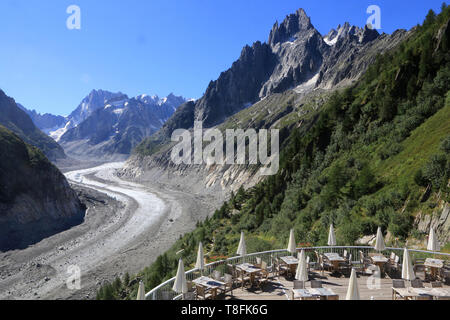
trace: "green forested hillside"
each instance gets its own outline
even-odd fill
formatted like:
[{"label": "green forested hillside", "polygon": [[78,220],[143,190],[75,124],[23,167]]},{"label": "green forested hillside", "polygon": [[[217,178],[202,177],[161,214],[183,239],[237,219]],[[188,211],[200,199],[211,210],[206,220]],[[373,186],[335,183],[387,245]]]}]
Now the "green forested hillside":
[{"label": "green forested hillside", "polygon": [[[241,230],[246,231],[248,252],[285,248],[290,229],[294,227],[298,240],[315,245],[326,245],[328,226],[334,222],[339,245],[350,245],[363,235],[375,234],[379,225],[389,236],[388,241],[402,243],[408,238],[421,236],[413,227],[414,216],[419,212],[432,212],[436,206],[438,194],[440,200],[449,201],[450,153],[450,28],[449,24],[450,8],[443,4],[442,13],[437,15],[430,11],[423,25],[416,28],[414,35],[393,52],[380,56],[357,85],[334,94],[322,108],[302,126],[292,132],[281,154],[281,168],[278,174],[268,178],[247,192],[242,189],[208,220],[199,223],[196,230],[180,239],[173,248],[140,274],[148,290],[174,275],[177,267],[177,251],[184,249],[182,256],[188,269],[193,266],[198,242],[203,240],[210,260],[218,256],[232,256],[236,250]],[[99,291],[98,298],[107,299],[135,297],[137,286],[127,286],[128,281],[117,279],[114,284],[105,286]]]}]

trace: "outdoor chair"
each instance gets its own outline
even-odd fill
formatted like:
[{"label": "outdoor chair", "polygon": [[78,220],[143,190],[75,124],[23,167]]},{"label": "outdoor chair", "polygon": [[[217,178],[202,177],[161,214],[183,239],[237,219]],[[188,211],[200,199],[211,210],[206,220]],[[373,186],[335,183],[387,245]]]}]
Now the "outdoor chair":
[{"label": "outdoor chair", "polygon": [[256,257],[256,262],[255,266],[259,268],[261,267],[262,259],[260,257]]},{"label": "outdoor chair", "polygon": [[310,258],[308,255],[306,258],[306,263],[307,271],[309,274],[310,270]]},{"label": "outdoor chair", "polygon": [[398,280],[394,279],[393,282],[392,298],[393,300],[397,300],[397,294],[395,290],[394,289],[406,288],[405,281],[403,280]]},{"label": "outdoor chair", "polygon": [[216,270],[215,270],[212,275],[212,277],[214,280],[221,281],[223,280],[222,276],[220,271]]},{"label": "outdoor chair", "polygon": [[196,290],[197,294],[197,299],[200,300],[209,300],[214,299],[214,296],[210,293],[208,291],[205,287],[198,285],[197,286]]},{"label": "outdoor chair", "polygon": [[347,260],[348,255],[348,251],[345,249],[344,248],[343,254],[343,258]]},{"label": "outdoor chair", "polygon": [[278,261],[278,270],[279,268],[278,272],[279,276],[282,275],[287,275],[290,271],[290,269],[288,265],[283,262],[279,260]]},{"label": "outdoor chair", "polygon": [[233,291],[234,281],[233,276],[229,274],[225,274],[224,276],[225,288],[225,293],[227,292],[231,292],[232,297],[233,295]]},{"label": "outdoor chair", "polygon": [[324,270],[328,271],[332,271],[333,267],[333,265],[329,262],[328,258],[324,255],[320,255],[319,258],[320,258],[320,262],[322,270],[322,273]]},{"label": "outdoor chair", "polygon": [[238,275],[237,279],[238,283],[240,283],[243,289],[245,288],[246,284],[251,284],[251,277],[249,276],[247,276],[245,272],[240,270],[237,270]]},{"label": "outdoor chair", "polygon": [[195,293],[196,288],[193,282],[191,281],[187,281],[188,292],[193,292]]},{"label": "outdoor chair", "polygon": [[267,263],[263,261],[262,262],[261,266],[262,270],[258,275],[257,280],[256,278],[258,288],[262,289],[264,285],[265,286],[268,283],[269,273],[267,270]]},{"label": "outdoor chair", "polygon": [[427,277],[427,269],[425,265],[425,260],[421,259],[416,259],[414,265],[414,271],[415,273],[422,272],[424,273],[424,279],[428,278]]},{"label": "outdoor chair", "polygon": [[421,279],[416,279],[411,281],[411,286],[414,288],[424,288],[424,287],[423,283]]},{"label": "outdoor chair", "polygon": [[389,259],[390,261],[388,262],[394,262],[396,256],[395,252],[391,252],[390,258]]},{"label": "outdoor chair", "polygon": [[349,275],[351,274],[352,266],[352,254],[350,254],[349,257],[349,259],[344,262],[339,263],[339,271],[344,274]]},{"label": "outdoor chair", "polygon": [[316,280],[312,280],[311,283],[311,288],[322,288],[322,281]]},{"label": "outdoor chair", "polygon": [[294,290],[297,289],[305,289],[305,285],[304,281],[294,280]]}]

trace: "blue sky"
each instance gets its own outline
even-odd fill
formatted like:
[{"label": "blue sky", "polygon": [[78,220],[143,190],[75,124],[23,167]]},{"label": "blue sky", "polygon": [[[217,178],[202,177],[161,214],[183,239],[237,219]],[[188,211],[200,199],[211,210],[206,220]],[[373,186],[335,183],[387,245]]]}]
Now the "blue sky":
[{"label": "blue sky", "polygon": [[[215,79],[239,57],[242,47],[255,41],[267,41],[270,30],[276,20],[282,21],[286,15],[301,7],[305,9],[315,27],[324,35],[332,28],[347,21],[355,25],[364,26],[369,16],[366,12],[367,7],[374,4],[380,6],[382,15],[382,32],[391,33],[399,28],[408,29],[421,22],[430,8],[439,11],[443,0],[414,1],[362,0],[339,1],[252,0],[28,0],[0,0],[0,89],[27,107],[43,112],[64,115],[69,114],[92,89],[102,89],[122,92],[132,96],[145,93],[165,96],[171,92],[190,98],[200,98],[210,81]],[[67,7],[74,4],[81,8],[81,30],[70,30],[66,29]]]}]

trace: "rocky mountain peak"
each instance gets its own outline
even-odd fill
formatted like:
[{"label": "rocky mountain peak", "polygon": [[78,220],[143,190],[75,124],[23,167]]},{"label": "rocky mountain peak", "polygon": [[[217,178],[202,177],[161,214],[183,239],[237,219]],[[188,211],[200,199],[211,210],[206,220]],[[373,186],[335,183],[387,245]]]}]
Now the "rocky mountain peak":
[{"label": "rocky mountain peak", "polygon": [[311,25],[311,20],[303,9],[299,9],[293,14],[288,15],[285,19],[280,25],[276,22],[271,31],[269,38],[269,43],[272,47],[279,43],[287,41],[295,37],[300,32],[315,28]]},{"label": "rocky mountain peak", "polygon": [[380,35],[376,29],[373,29],[367,25],[363,29],[359,27],[351,25],[348,21],[343,25],[338,25],[337,29],[331,29],[329,33],[323,38],[326,43],[330,46],[336,45],[339,42],[337,41],[345,43],[350,42],[365,44],[374,40]]}]

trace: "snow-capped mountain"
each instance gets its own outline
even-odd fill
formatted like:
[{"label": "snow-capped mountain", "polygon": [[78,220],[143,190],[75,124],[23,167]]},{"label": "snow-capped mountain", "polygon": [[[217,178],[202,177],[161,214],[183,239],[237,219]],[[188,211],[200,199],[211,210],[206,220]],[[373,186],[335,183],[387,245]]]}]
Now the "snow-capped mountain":
[{"label": "snow-capped mountain", "polygon": [[58,142],[62,135],[71,129],[75,127],[81,123],[85,120],[94,112],[105,105],[107,101],[123,97],[125,99],[129,98],[120,92],[116,93],[111,92],[103,90],[92,90],[90,94],[83,99],[80,104],[66,119],[65,123],[51,131],[47,133]]},{"label": "snow-capped mountain", "polygon": [[129,98],[125,95],[117,95],[105,102],[102,107],[96,107],[85,120],[72,128],[66,127],[66,132],[61,135],[59,141],[69,154],[79,157],[94,156],[107,158],[114,155],[128,156],[134,147],[147,137],[158,131],[173,114],[176,110],[178,106],[186,102],[186,99],[171,94],[163,99],[157,96],[141,95],[133,98]]}]

